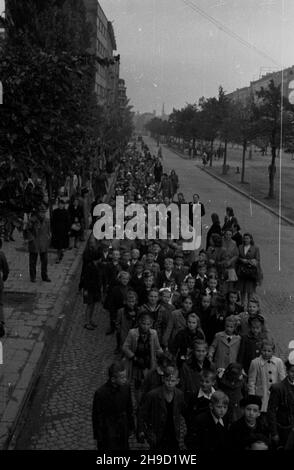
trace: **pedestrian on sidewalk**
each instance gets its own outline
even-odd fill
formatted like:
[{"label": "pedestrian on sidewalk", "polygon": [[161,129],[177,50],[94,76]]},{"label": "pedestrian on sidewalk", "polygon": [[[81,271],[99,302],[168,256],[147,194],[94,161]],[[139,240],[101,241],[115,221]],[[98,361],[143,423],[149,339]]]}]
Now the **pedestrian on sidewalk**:
[{"label": "pedestrian on sidewalk", "polygon": [[70,221],[70,232],[69,230],[70,244],[69,249],[73,249],[73,244],[75,248],[78,248],[78,241],[82,233],[83,214],[83,210],[81,206],[80,207],[79,199],[78,197],[74,197],[71,202],[68,209]]},{"label": "pedestrian on sidewalk", "polygon": [[0,238],[0,338],[4,336],[5,334],[5,327],[4,329],[5,321],[3,307],[3,299],[4,283],[7,279],[9,274],[9,269],[7,260],[5,255],[3,251],[2,250],[2,241]]},{"label": "pedestrian on sidewalk", "polygon": [[97,448],[99,452],[110,451],[129,451],[129,437],[134,430],[133,410],[130,387],[127,382],[127,374],[125,366],[122,362],[116,362],[111,365],[108,372],[109,378],[107,382],[95,392],[92,410],[92,419],[94,438],[97,443]]},{"label": "pedestrian on sidewalk", "polygon": [[97,302],[101,301],[102,281],[102,272],[99,252],[94,252],[91,259],[83,268],[83,277],[81,275],[80,286],[83,290],[83,301],[86,306],[85,319],[84,329],[93,330],[98,326],[93,322],[93,318],[95,307]]},{"label": "pedestrian on sidewalk", "polygon": [[173,168],[170,173],[169,178],[171,182],[171,191],[172,195],[171,199],[173,200],[174,197],[178,190],[179,186],[179,180],[178,176]]},{"label": "pedestrian on sidewalk", "polygon": [[52,245],[57,251],[57,256],[56,263],[60,263],[63,257],[64,250],[68,248],[69,244],[69,240],[70,220],[68,211],[65,208],[65,200],[62,198],[58,198],[58,207],[53,211],[51,224],[52,232]]},{"label": "pedestrian on sidewalk", "polygon": [[24,232],[24,238],[28,241],[29,261],[29,270],[31,282],[36,282],[36,268],[39,253],[41,264],[41,277],[44,282],[51,282],[48,276],[47,270],[48,262],[48,250],[51,236],[50,231],[50,224],[46,216],[47,209],[43,204],[38,211],[33,212],[28,222],[27,228]]}]

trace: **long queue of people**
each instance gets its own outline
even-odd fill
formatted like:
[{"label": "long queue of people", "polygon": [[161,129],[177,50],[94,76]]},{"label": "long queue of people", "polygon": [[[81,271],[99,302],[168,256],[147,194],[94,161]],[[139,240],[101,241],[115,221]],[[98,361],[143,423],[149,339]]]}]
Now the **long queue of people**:
[{"label": "long queue of people", "polygon": [[[175,452],[180,449],[191,451],[221,451],[232,446],[234,450],[257,449],[293,449],[294,405],[294,364],[289,359],[285,363],[275,355],[275,344],[255,291],[263,276],[259,251],[250,233],[240,233],[240,226],[232,208],[228,206],[223,226],[216,213],[211,215],[212,224],[207,234],[206,247],[195,253],[182,251],[182,240],[173,240],[171,236],[164,240],[131,240],[127,236],[122,240],[96,240],[92,234],[85,252],[80,284],[86,306],[85,328],[93,331],[97,326],[94,320],[96,303],[101,302],[109,314],[110,325],[106,333],[115,335],[117,360],[109,367],[109,381],[96,391],[93,403],[93,429],[98,451],[129,450],[129,437],[134,432],[139,443],[147,442],[151,450]],[[167,205],[176,197],[165,194],[163,173],[160,182],[156,176],[161,163],[160,158],[151,154],[147,146],[142,142],[141,149],[134,147],[127,152],[119,170],[113,204],[117,195],[124,195],[126,203],[139,202],[144,205],[162,202]],[[196,204],[201,205],[201,215],[205,214],[204,204],[199,202],[199,195],[195,194],[190,205],[190,217]],[[185,203],[183,194],[177,193],[178,205]]]}]

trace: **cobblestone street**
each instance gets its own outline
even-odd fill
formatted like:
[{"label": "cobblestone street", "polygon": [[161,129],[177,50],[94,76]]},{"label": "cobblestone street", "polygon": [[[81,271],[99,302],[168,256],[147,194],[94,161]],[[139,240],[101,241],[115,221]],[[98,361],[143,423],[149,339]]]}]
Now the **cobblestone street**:
[{"label": "cobblestone street", "polygon": [[89,331],[83,328],[84,322],[84,307],[81,294],[76,294],[76,283],[73,287],[74,300],[54,340],[48,361],[40,379],[32,408],[28,410],[25,427],[15,449],[36,449],[49,450],[58,449],[87,450],[96,449],[92,434],[91,411],[94,392],[105,380],[108,367],[113,359],[113,353],[115,345],[114,336],[106,336],[105,332],[108,326],[108,314],[101,308],[97,309],[95,317],[99,327],[94,331]]},{"label": "cobblestone street", "polygon": [[[108,314],[99,307],[94,315],[99,327],[94,331],[88,331],[83,328],[84,318],[84,308],[81,295],[77,293],[77,279],[71,288],[74,298],[65,311],[61,326],[57,333],[49,355],[49,359],[41,376],[35,396],[25,418],[25,425],[15,449],[95,449],[95,443],[92,436],[91,413],[92,402],[94,391],[107,379],[107,368],[113,360],[115,344],[114,337],[104,335],[108,325]],[[277,270],[277,222],[274,216],[257,206],[250,207],[247,200],[213,180],[210,176],[195,167],[195,162],[184,161],[169,150],[163,149],[164,161],[166,169],[175,168],[180,177],[181,188],[189,201],[194,191],[198,191],[206,207],[204,225],[207,230],[211,211],[215,211],[222,215],[227,204],[233,206],[242,226],[253,232],[257,243],[261,247],[262,263],[266,275],[263,286],[258,291],[262,301],[263,311],[275,336],[278,340],[278,354],[286,355],[288,341],[293,337],[293,309],[291,268],[293,264],[293,253],[290,248],[293,231],[291,227],[283,226],[282,261],[282,271]],[[131,441],[131,448],[139,448],[134,438]],[[149,146],[156,152],[152,141],[146,139]]]}]

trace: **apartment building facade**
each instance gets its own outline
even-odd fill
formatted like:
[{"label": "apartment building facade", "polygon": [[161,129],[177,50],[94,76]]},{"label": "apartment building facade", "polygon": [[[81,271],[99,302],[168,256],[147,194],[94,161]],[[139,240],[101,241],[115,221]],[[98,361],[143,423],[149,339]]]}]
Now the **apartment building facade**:
[{"label": "apartment building facade", "polygon": [[98,103],[102,106],[110,107],[115,104],[118,97],[119,63],[119,56],[115,56],[115,52],[117,48],[113,27],[111,22],[107,18],[101,6],[97,0],[84,0],[86,10],[87,20],[90,27],[90,37],[91,43],[89,52],[97,57],[95,79],[95,90]]},{"label": "apartment building facade", "polygon": [[[267,73],[257,80],[250,82],[250,85],[248,87],[244,87],[226,95],[229,98],[234,102],[240,102],[245,104],[252,95],[256,100],[256,92],[262,88],[267,88],[272,79],[275,85],[275,86],[282,85],[283,96],[287,97],[291,94],[291,90],[294,90],[294,65],[290,67],[276,72],[271,73]],[[293,105],[294,103],[294,95],[293,97]]]}]

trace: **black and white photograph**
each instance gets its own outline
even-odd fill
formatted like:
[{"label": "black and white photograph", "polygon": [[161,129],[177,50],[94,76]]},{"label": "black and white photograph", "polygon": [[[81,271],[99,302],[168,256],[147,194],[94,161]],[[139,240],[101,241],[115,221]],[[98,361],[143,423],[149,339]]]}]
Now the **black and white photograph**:
[{"label": "black and white photograph", "polygon": [[[56,451],[88,451],[87,464],[127,467],[131,465],[208,465],[208,458],[234,466],[241,459],[281,462],[294,447],[294,0],[0,0],[0,450],[4,459],[19,455],[23,463],[44,451],[55,460]],[[259,460],[255,450],[267,451]]]}]

